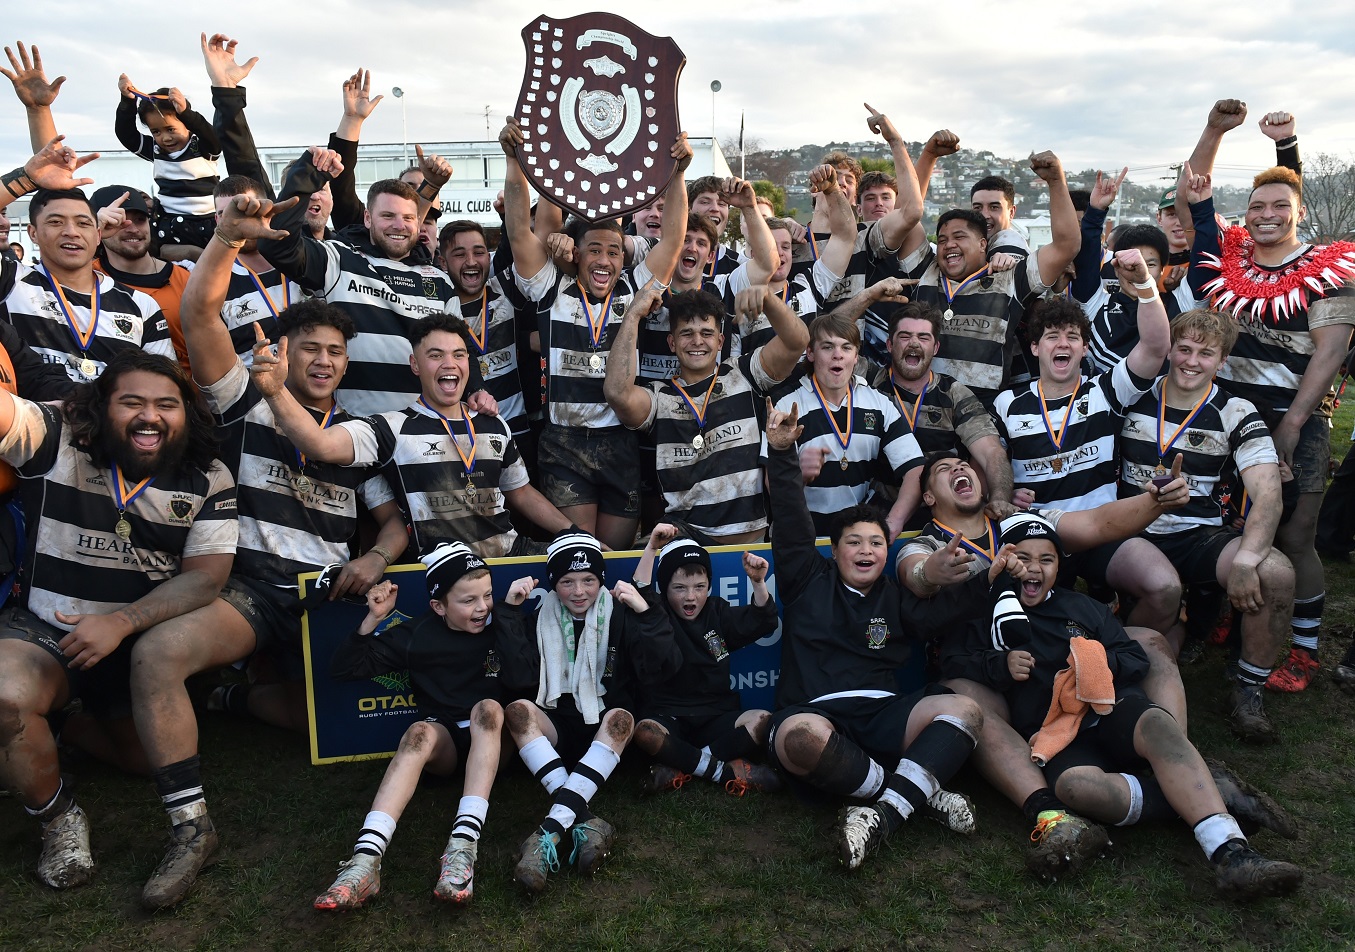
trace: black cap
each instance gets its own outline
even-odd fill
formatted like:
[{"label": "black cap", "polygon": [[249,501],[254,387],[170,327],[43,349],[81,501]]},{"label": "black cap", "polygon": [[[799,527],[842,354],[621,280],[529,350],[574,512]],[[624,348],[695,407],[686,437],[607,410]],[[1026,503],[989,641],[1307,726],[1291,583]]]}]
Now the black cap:
[{"label": "black cap", "polygon": [[124,210],[140,212],[149,216],[150,210],[143,194],[138,188],[120,185],[109,185],[100,188],[93,193],[90,198],[91,209],[96,213],[114,203],[124,194],[128,194],[128,198],[121,206]]}]

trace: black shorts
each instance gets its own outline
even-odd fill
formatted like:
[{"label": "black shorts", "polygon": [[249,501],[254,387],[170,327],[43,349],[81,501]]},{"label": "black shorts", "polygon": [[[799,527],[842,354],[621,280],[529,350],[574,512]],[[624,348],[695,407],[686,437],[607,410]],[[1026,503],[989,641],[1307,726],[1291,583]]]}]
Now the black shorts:
[{"label": "black shorts", "polygon": [[178,244],[205,248],[215,229],[216,221],[214,214],[192,216],[175,214],[166,211],[156,200],[152,206],[151,225],[151,235],[156,247],[166,244]]},{"label": "black shorts", "polygon": [[448,715],[442,714],[434,714],[423,717],[423,722],[438,724],[445,728],[449,733],[457,754],[457,763],[458,767],[464,767],[470,750],[471,742],[471,736],[469,728],[469,720],[462,722]]},{"label": "black shorts", "polygon": [[256,638],[255,652],[265,652],[276,660],[280,675],[287,681],[303,681],[305,674],[302,641],[302,607],[295,591],[267,585],[233,574],[223,587],[219,597],[242,615],[252,628]]},{"label": "black shorts", "polygon": [[28,610],[16,605],[10,605],[0,610],[0,640],[10,639],[27,642],[42,649],[57,662],[65,673],[70,699],[80,698],[85,711],[101,719],[117,719],[131,717],[130,658],[137,634],[126,638],[113,653],[102,659],[93,668],[82,670],[68,667],[70,660],[58,645],[68,632],[49,624]]},{"label": "black shorts", "polygon": [[1134,750],[1134,733],[1138,722],[1147,711],[1160,708],[1139,691],[1122,696],[1111,713],[1100,717],[1090,727],[1085,724],[1070,744],[1048,761],[1043,771],[1051,790],[1061,774],[1072,767],[1085,766],[1097,767],[1108,773],[1140,773],[1149,767],[1149,763]]},{"label": "black shorts", "polygon": [[1293,452],[1292,467],[1294,479],[1290,485],[1297,494],[1324,492],[1329,474],[1330,462],[1330,418],[1314,412],[1301,428],[1298,441]]},{"label": "black shorts", "polygon": [[515,539],[507,557],[514,558],[547,554],[548,544],[533,539],[523,533],[519,532]]},{"label": "black shorts", "polygon": [[572,767],[586,752],[600,729],[601,724],[590,725],[586,723],[574,703],[571,695],[563,695],[558,699],[556,709],[552,710],[541,709],[557,732],[556,751],[567,765]]},{"label": "black shorts", "polygon": [[769,762],[790,773],[775,755],[775,737],[782,724],[789,718],[799,714],[813,714],[827,719],[836,731],[861,748],[887,771],[892,771],[903,755],[908,720],[915,706],[927,696],[953,694],[950,689],[937,685],[931,685],[909,695],[891,695],[884,697],[843,697],[791,706],[775,712],[768,740]]},{"label": "black shorts", "polygon": [[596,505],[601,512],[626,518],[638,518],[640,510],[640,470],[638,440],[635,432],[620,426],[593,428],[578,428],[547,424],[537,445],[543,494],[559,509],[584,505]]},{"label": "black shorts", "polygon": [[1220,556],[1230,543],[1241,536],[1241,532],[1224,526],[1201,526],[1174,533],[1159,535],[1146,533],[1142,536],[1152,542],[1166,557],[1176,570],[1182,582],[1187,585],[1217,585],[1217,567]]},{"label": "black shorts", "polygon": [[637,433],[639,453],[639,486],[644,497],[660,497],[662,492],[657,472],[657,449],[652,431],[642,431]]},{"label": "black shorts", "polygon": [[1118,540],[1099,545],[1093,548],[1064,557],[1060,561],[1057,585],[1061,587],[1073,588],[1078,578],[1085,580],[1091,592],[1097,597],[1108,592],[1110,586],[1107,580],[1108,565],[1116,553],[1126,540]]},{"label": "black shorts", "polygon": [[743,712],[737,710],[711,715],[674,715],[650,714],[641,719],[651,720],[661,725],[674,738],[701,749],[736,730],[736,723]]}]

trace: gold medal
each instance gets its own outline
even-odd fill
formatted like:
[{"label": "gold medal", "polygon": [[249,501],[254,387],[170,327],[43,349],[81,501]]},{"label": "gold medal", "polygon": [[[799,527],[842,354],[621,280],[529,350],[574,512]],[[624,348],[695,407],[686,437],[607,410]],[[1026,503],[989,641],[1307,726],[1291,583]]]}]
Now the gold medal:
[{"label": "gold medal", "polygon": [[588,362],[590,369],[594,371],[602,370],[603,366],[603,359],[601,355],[597,353],[594,353],[590,355]]},{"label": "gold medal", "polygon": [[951,308],[947,308],[943,314],[943,319],[948,321],[952,320],[954,316],[954,312]]},{"label": "gold medal", "polygon": [[114,530],[117,536],[125,541],[129,541],[132,530],[132,525],[124,518],[120,518],[115,525]]},{"label": "gold medal", "polygon": [[1160,463],[1154,468],[1154,476],[1159,477],[1165,476],[1169,473],[1165,466]]},{"label": "gold medal", "polygon": [[699,433],[694,436],[691,442],[691,445],[693,449],[699,452],[703,448],[705,441],[703,435]]},{"label": "gold medal", "polygon": [[840,467],[843,471],[847,470],[848,466],[848,461],[845,455],[840,459]]},{"label": "gold medal", "polygon": [[489,374],[489,363],[486,359],[482,358],[479,361],[480,371],[483,377],[487,378]]},{"label": "gold medal", "polygon": [[302,493],[310,493],[313,487],[312,481],[303,473],[298,475],[295,481],[295,488]]},{"label": "gold medal", "polygon": [[82,375],[88,378],[95,378],[98,370],[96,362],[89,358],[85,358],[80,362],[79,369]]}]

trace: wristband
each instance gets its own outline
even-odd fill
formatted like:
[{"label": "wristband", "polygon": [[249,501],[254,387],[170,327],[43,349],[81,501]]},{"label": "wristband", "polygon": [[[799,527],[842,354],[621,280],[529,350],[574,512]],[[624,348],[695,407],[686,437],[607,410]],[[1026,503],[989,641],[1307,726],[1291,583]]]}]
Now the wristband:
[{"label": "wristband", "polygon": [[228,239],[223,235],[219,227],[214,230],[214,237],[229,248],[237,251],[244,246],[246,240],[242,238],[235,240]]},{"label": "wristband", "polygon": [[1275,145],[1277,149],[1285,149],[1294,147],[1297,143],[1298,139],[1296,134],[1275,141]]},{"label": "wristband", "polygon": [[1156,289],[1158,285],[1150,277],[1149,280],[1142,283],[1136,282],[1131,282],[1134,288],[1141,290]]},{"label": "wristband", "polygon": [[394,562],[394,556],[384,547],[380,545],[374,545],[369,549],[369,553],[374,553],[380,556],[385,562],[388,567]]},{"label": "wristband", "polygon": [[440,187],[435,185],[430,181],[425,178],[416,191],[418,196],[430,202],[435,202],[440,192]]},{"label": "wristband", "polygon": [[[19,198],[35,189],[27,178],[25,169],[21,166],[0,177],[0,184],[3,184],[7,192],[14,198]],[[29,185],[25,187],[21,182],[28,181]],[[19,190],[14,190],[17,183]]]},{"label": "wristband", "polygon": [[926,557],[916,563],[911,573],[914,581],[918,586],[928,590],[939,589],[940,586],[932,582],[926,577],[925,571]]}]

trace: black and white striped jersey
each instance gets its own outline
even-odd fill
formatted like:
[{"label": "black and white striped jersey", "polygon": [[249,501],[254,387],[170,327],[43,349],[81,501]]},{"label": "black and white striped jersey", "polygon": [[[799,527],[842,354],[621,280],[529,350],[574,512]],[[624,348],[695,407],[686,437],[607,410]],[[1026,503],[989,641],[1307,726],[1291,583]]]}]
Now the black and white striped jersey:
[{"label": "black and white striped jersey", "polygon": [[508,556],[517,537],[505,507],[504,494],[527,485],[530,479],[508,428],[501,418],[467,411],[475,433],[475,458],[470,478],[461,454],[470,455],[471,445],[466,421],[442,419],[418,402],[403,410],[339,424],[353,437],[354,466],[379,465],[411,527],[416,551],[421,556],[444,542],[462,541],[483,558]]},{"label": "black and white striped jersey", "polygon": [[[1228,389],[1263,410],[1288,411],[1315,350],[1311,329],[1334,325],[1355,325],[1355,288],[1347,283],[1310,303],[1307,309],[1291,309],[1285,317],[1253,316],[1247,308],[1235,315],[1240,331],[1237,341],[1227,360],[1217,374]],[[1262,265],[1252,265],[1259,271],[1266,270]]]},{"label": "black and white striped jersey", "polygon": [[1082,375],[1075,393],[1042,404],[1038,380],[1001,393],[995,402],[994,417],[1005,440],[1012,465],[1015,488],[1031,489],[1040,505],[1071,511],[1087,510],[1115,499],[1117,473],[1116,442],[1125,410],[1151,388],[1153,379],[1137,377],[1123,360],[1110,371],[1090,378]]},{"label": "black and white striped jersey", "polygon": [[[98,292],[87,294],[62,287],[59,296],[56,284],[43,269],[36,269],[6,258],[0,262],[0,293],[8,319],[22,338],[46,362],[62,366],[76,383],[96,380],[110,360],[122,350],[141,349],[177,360],[167,321],[154,299],[144,292],[116,282],[110,277],[92,269]],[[82,348],[76,334],[89,331],[95,308],[99,314],[87,348]],[[63,309],[62,296],[76,327],[72,328]],[[88,360],[91,373],[83,372]]]},{"label": "black and white striped jersey", "polygon": [[50,625],[66,630],[72,627],[58,622],[54,614],[107,614],[135,601],[180,572],[183,558],[234,554],[237,541],[236,492],[231,475],[220,461],[214,461],[205,472],[188,470],[158,477],[128,504],[123,517],[131,526],[125,541],[115,530],[120,519],[109,468],[94,465],[86,454],[72,447],[58,404],[36,404],[16,397],[14,422],[0,444],[0,457],[17,468],[27,523],[27,545],[22,574],[25,605]]},{"label": "black and white striped jersey", "polygon": [[[848,419],[847,404],[823,407],[814,387],[812,374],[807,374],[797,389],[776,401],[778,411],[788,412],[793,404],[798,404],[800,424],[805,428],[797,443],[797,451],[801,453],[810,448],[826,448],[829,452],[818,477],[805,487],[805,499],[820,534],[827,530],[826,517],[866,501],[873,479],[898,487],[907,471],[923,462],[919,445],[903,420],[894,401],[854,377],[851,386],[850,437],[845,448],[837,432],[847,437]],[[828,420],[831,411],[836,427]]]},{"label": "black and white striped jersey", "polygon": [[[562,274],[551,260],[534,277],[526,278],[515,271],[517,284],[523,294],[536,303],[542,352],[547,360],[547,409],[549,422],[559,425],[589,427],[620,426],[619,419],[607,403],[603,391],[608,353],[621,326],[624,313],[634,296],[636,286],[630,268],[622,269],[609,299],[595,302],[586,296],[576,278]],[[588,313],[598,327],[598,340],[593,342]]]},{"label": "black and white striped jersey", "polygon": [[468,302],[455,301],[461,316],[470,329],[472,339],[467,342],[471,360],[478,363],[485,389],[497,402],[499,416],[505,420],[515,435],[527,432],[527,420],[523,394],[523,381],[519,371],[514,302],[503,293],[498,276],[491,276],[481,296]]},{"label": "black and white striped jersey", "polygon": [[732,535],[763,529],[768,523],[760,458],[763,415],[767,393],[776,382],[767,375],[758,350],[720,363],[715,374],[683,386],[688,398],[705,419],[701,425],[672,380],[649,382],[650,412],[640,428],[652,433],[657,452],[657,473],[668,513],[713,536]]},{"label": "black and white striped jersey", "polygon": [[[233,263],[225,300],[221,309],[221,316],[229,332],[235,353],[242,358],[247,366],[252,362],[252,353],[256,338],[253,327],[256,321],[269,341],[277,341],[277,315],[288,307],[302,300],[305,295],[298,284],[284,277],[281,272],[273,268],[251,274],[251,270],[238,260]],[[182,264],[191,271],[196,263],[188,260]]]},{"label": "black and white striped jersey", "polygon": [[[1190,408],[1159,407],[1164,380],[1160,378],[1151,390],[1128,408],[1120,432],[1120,450],[1122,461],[1120,496],[1137,496],[1143,483],[1153,477],[1159,464],[1169,469],[1178,453],[1183,457],[1182,474],[1189,485],[1191,496],[1185,507],[1164,513],[1145,530],[1151,534],[1169,534],[1203,526],[1223,525],[1219,482],[1236,467],[1237,473],[1259,464],[1278,464],[1278,457],[1268,428],[1253,404],[1215,385],[1192,420]],[[1159,426],[1159,410],[1164,409],[1165,425]],[[1172,444],[1164,456],[1159,442]]]},{"label": "black and white striped jersey", "polygon": [[997,430],[992,417],[970,389],[944,374],[932,372],[919,409],[919,395],[894,386],[887,367],[876,378],[875,389],[894,400],[908,429],[915,437],[924,456],[936,452],[958,453],[962,447],[972,447],[976,441],[986,436],[997,436]]},{"label": "black and white striped jersey", "polygon": [[431,265],[410,264],[379,256],[374,245],[356,238],[318,240],[304,233],[294,241],[261,241],[260,250],[276,265],[306,290],[341,308],[354,322],[358,335],[348,343],[349,364],[336,398],[351,415],[362,416],[404,409],[419,393],[419,381],[410,371],[411,347],[407,335],[413,322],[438,313],[457,313],[454,290],[447,275]]},{"label": "black and white striped jersey", "polygon": [[[735,319],[735,306],[737,294],[751,286],[746,262],[728,274],[717,276],[714,282],[724,302],[734,339],[730,351],[733,356],[752,352],[774,338],[776,333],[765,313],[758,315],[754,320],[740,322]],[[791,275],[782,293],[784,302],[808,325],[819,313],[818,296],[814,289],[811,273],[804,272]]]},{"label": "black and white striped jersey", "polygon": [[[301,459],[293,443],[280,432],[271,409],[251,382],[243,362],[237,361],[236,366],[216,383],[201,388],[218,423],[222,462],[237,476],[239,541],[234,572],[276,587],[296,589],[297,575],[350,559],[348,543],[356,531],[358,497],[369,510],[395,498],[384,478],[373,469],[350,468]],[[337,406],[328,422],[335,425],[351,418]],[[307,408],[318,424],[325,425],[325,413]]]},{"label": "black and white striped jersey", "polygon": [[934,249],[926,243],[900,263],[905,277],[918,278],[919,284],[914,289],[914,300],[952,314],[942,325],[939,354],[934,360],[933,369],[950,376],[969,387],[984,404],[989,406],[1006,384],[1008,371],[1014,351],[1016,329],[1024,313],[1025,302],[1048,289],[1041,281],[1037,256],[1032,254],[1013,270],[962,283],[948,302]]}]

